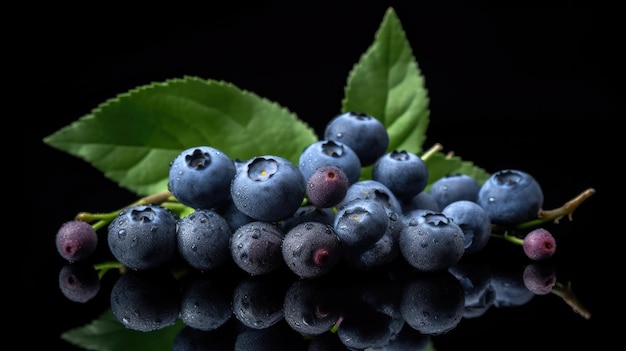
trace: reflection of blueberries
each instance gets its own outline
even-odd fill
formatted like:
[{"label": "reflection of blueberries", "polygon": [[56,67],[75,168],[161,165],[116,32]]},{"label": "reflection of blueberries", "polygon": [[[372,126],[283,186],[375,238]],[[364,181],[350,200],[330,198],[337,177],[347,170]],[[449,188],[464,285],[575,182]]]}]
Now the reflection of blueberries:
[{"label": "reflection of blueberries", "polygon": [[239,281],[232,295],[232,307],[234,315],[241,323],[247,327],[255,329],[265,329],[275,324],[284,318],[283,309],[284,296],[286,288],[285,283],[279,281],[276,277],[270,276],[264,276],[262,277],[247,277]]},{"label": "reflection of blueberries", "polygon": [[96,296],[100,289],[100,281],[98,275],[98,273],[91,264],[85,264],[78,262],[80,263],[67,264],[62,267],[59,274],[59,287],[61,291],[69,300],[77,302],[84,303]]},{"label": "reflection of blueberries", "polygon": [[557,282],[556,275],[556,271],[553,265],[544,263],[532,263],[524,268],[523,275],[523,280],[525,285],[529,290],[538,295],[544,295],[550,293]]},{"label": "reflection of blueberries", "polygon": [[458,279],[448,271],[440,271],[428,273],[418,273],[409,278],[404,287],[401,302],[401,312],[407,324],[422,333],[432,335],[437,335],[445,333],[456,327],[463,317],[465,302],[464,290]]},{"label": "reflection of blueberries", "polygon": [[226,329],[225,326],[215,330],[210,330],[208,331],[196,329],[189,326],[184,326],[176,335],[173,342],[172,351],[229,351],[233,350],[234,344],[234,333],[231,329],[235,328]]},{"label": "reflection of blueberries", "polygon": [[460,282],[465,292],[465,307],[464,318],[475,318],[481,316],[494,304],[495,298],[495,293],[491,285],[491,270],[489,264],[482,262],[471,262],[460,260],[462,261],[448,269]]},{"label": "reflection of blueberries", "polygon": [[283,319],[277,323],[265,329],[256,329],[247,327],[242,325],[236,336],[235,343],[233,351],[260,351],[297,350],[306,350],[306,342],[302,335],[296,332],[288,326]]},{"label": "reflection of blueberries", "polygon": [[229,282],[219,275],[211,273],[197,273],[188,281],[183,285],[180,312],[180,320],[187,325],[196,329],[207,331],[216,329],[228,321],[232,316],[232,311],[231,304],[233,288]]},{"label": "reflection of blueberries", "polygon": [[314,337],[308,341],[308,346],[307,351],[345,351],[346,347],[337,336],[335,332],[328,331]]},{"label": "reflection of blueberries", "polygon": [[346,290],[344,298],[343,318],[336,333],[342,342],[350,349],[362,349],[370,347],[375,348],[384,346],[397,336],[405,322],[400,312],[400,300],[402,292],[398,283],[390,279],[386,274],[368,274],[366,280],[364,275],[346,283]]},{"label": "reflection of blueberries", "polygon": [[414,351],[425,351],[430,344],[432,337],[427,334],[423,334],[405,323],[397,336],[381,349],[379,351],[405,351],[409,350]]},{"label": "reflection of blueberries", "polygon": [[111,309],[115,317],[127,328],[140,331],[151,331],[161,329],[175,323],[179,315],[180,309],[180,296],[176,279],[167,270],[154,270],[128,271],[119,277],[112,288],[110,297]]},{"label": "reflection of blueberries", "polygon": [[492,270],[493,272],[491,282],[493,288],[495,292],[495,298],[494,305],[499,308],[504,307],[511,307],[524,305],[530,301],[535,295],[535,294],[526,287],[523,278],[523,267],[504,264],[499,266],[492,266]]},{"label": "reflection of blueberries", "polygon": [[336,291],[329,289],[328,285],[321,283],[319,279],[314,280],[305,279],[294,281],[285,294],[284,307],[285,320],[294,330],[304,335],[312,336],[321,334],[329,330],[337,321],[341,314],[340,306]]}]

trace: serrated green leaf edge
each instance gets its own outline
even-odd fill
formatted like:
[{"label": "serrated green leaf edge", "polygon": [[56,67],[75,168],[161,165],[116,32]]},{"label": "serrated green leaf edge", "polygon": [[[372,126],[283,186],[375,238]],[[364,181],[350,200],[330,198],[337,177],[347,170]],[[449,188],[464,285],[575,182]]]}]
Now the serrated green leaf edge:
[{"label": "serrated green leaf edge", "polygon": [[137,87],[104,102],[87,115],[44,138],[46,144],[85,160],[121,186],[140,195],[147,195],[167,190],[169,163],[184,149],[201,145],[208,145],[219,149],[233,159],[245,160],[258,155],[277,155],[296,163],[304,147],[318,140],[314,130],[286,108],[248,91],[242,90],[228,82],[208,80],[187,76]]},{"label": "serrated green leaf edge", "polygon": [[374,41],[362,56],[349,74],[346,87],[344,88],[345,96],[342,102],[342,112],[352,111],[368,114],[380,120],[387,128],[390,139],[388,150],[404,150],[420,155],[426,137],[425,133],[429,122],[429,112],[428,108],[429,100],[423,77],[419,69],[412,50],[399,20],[393,8],[388,8],[382,22],[375,35]]}]

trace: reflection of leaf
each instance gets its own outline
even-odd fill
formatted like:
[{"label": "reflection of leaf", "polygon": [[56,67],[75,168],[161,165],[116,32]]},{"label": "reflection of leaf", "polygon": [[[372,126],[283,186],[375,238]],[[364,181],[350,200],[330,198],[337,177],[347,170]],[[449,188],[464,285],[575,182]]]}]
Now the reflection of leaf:
[{"label": "reflection of leaf", "polygon": [[82,327],[75,328],[65,332],[61,336],[62,339],[74,345],[88,350],[101,351],[119,351],[123,350],[146,351],[169,351],[172,349],[173,341],[178,332],[183,328],[184,324],[179,320],[173,325],[151,332],[143,332],[129,329],[120,323],[113,314],[111,310],[108,310],[97,319]]},{"label": "reflection of leaf", "polygon": [[389,150],[406,150],[417,154],[421,153],[429,120],[428,105],[429,101],[422,76],[400,23],[393,9],[389,8],[375,36],[375,40],[362,56],[349,75],[342,107],[343,112],[352,111],[365,113],[377,118],[386,126],[390,137]]},{"label": "reflection of leaf", "polygon": [[[470,176],[476,180],[481,184],[489,177],[489,173],[481,168],[475,166],[472,162],[464,161],[459,156],[447,156],[442,153],[438,152],[431,155],[426,161],[427,166],[429,170],[429,179],[428,184],[430,185],[434,181],[447,175],[458,174],[465,174]],[[429,186],[426,190],[427,190],[431,187]]]},{"label": "reflection of leaf", "polygon": [[46,137],[44,142],[58,149],[84,159],[120,185],[140,195],[147,195],[166,190],[169,164],[182,150],[193,146],[206,145],[220,149],[230,157],[244,160],[257,155],[274,154],[296,162],[303,148],[318,139],[313,130],[288,110],[255,94],[241,90],[229,83],[186,77],[140,87],[120,95],[101,104],[90,114]]}]

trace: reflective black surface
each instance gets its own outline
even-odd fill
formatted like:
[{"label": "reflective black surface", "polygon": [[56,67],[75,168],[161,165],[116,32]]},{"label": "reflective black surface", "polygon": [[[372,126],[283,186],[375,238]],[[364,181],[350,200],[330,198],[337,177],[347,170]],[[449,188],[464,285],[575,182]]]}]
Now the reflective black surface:
[{"label": "reflective black surface", "polygon": [[[40,139],[83,115],[108,98],[139,85],[185,75],[227,80],[286,106],[318,129],[339,110],[347,73],[370,43],[388,4],[395,6],[425,77],[431,99],[431,116],[427,144],[442,143],[444,148],[492,172],[502,168],[520,168],[536,176],[544,189],[547,208],[557,207],[590,186],[598,191],[574,213],[573,220],[563,219],[559,225],[550,225],[557,239],[557,253],[551,260],[559,284],[570,284],[575,295],[592,316],[587,320],[557,294],[519,296],[514,305],[471,310],[444,334],[428,337],[437,351],[470,347],[489,349],[555,349],[608,344],[621,314],[619,295],[619,213],[611,209],[619,192],[617,120],[624,115],[621,58],[614,45],[618,38],[617,16],[607,11],[597,11],[586,2],[560,8],[531,7],[514,10],[495,9],[480,3],[461,2],[451,9],[386,2],[370,5],[328,7],[261,2],[249,9],[235,4],[219,8],[179,8],[155,17],[146,13],[135,16],[109,8],[93,9],[104,17],[85,11],[75,16],[31,18],[32,23],[46,24],[30,38],[25,61],[32,80],[31,103],[23,106],[22,115],[39,116],[35,131],[27,136],[37,152],[35,159],[20,151],[25,170],[40,180],[22,185],[28,190],[17,244],[23,254],[17,263],[19,314],[12,328],[46,344],[67,350],[80,349],[60,339],[60,333],[87,324],[110,309],[110,296],[119,276],[110,271],[103,277],[98,293],[86,303],[71,301],[59,287],[59,274],[65,263],[54,250],[54,235],[60,224],[81,211],[110,211],[136,200],[81,160],[44,146]],[[339,291],[339,300],[327,299],[329,312],[358,315],[344,329],[358,335],[384,338],[382,326],[397,327],[397,315],[382,315],[370,306],[399,296],[401,290],[421,287],[400,264],[399,270],[367,275],[338,271],[332,284],[318,286],[326,297]],[[285,318],[272,314],[272,305],[267,305],[262,322],[275,325],[257,330],[239,322],[234,313],[224,324],[223,333],[199,336],[208,338],[212,344],[232,346],[236,336],[245,331],[271,343],[278,339],[312,348],[313,343],[295,337]],[[519,248],[496,240],[478,260],[497,272],[513,273],[519,284],[521,266],[529,263]],[[215,299],[234,297],[245,274],[226,274],[228,290]],[[273,297],[280,301],[294,281],[290,275]],[[338,333],[316,339],[320,343],[337,344]],[[100,248],[95,259],[109,257],[106,248]],[[318,328],[327,328],[331,321],[322,321]],[[397,284],[376,281],[394,278]]]}]

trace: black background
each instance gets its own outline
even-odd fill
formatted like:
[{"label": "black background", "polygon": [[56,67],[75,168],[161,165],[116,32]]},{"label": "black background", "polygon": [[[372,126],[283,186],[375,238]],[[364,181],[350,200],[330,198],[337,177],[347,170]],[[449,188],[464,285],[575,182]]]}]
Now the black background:
[{"label": "black background", "polygon": [[625,116],[623,27],[619,12],[584,1],[499,7],[478,1],[454,1],[437,6],[421,1],[333,2],[327,5],[316,2],[260,1],[188,6],[169,4],[133,9],[113,4],[27,9],[16,30],[20,39],[8,54],[10,74],[22,77],[18,91],[19,115],[12,115],[20,127],[18,151],[23,174],[18,174],[21,222],[15,228],[19,248],[20,314],[14,328],[67,350],[71,346],[57,339],[60,332],[85,324],[101,312],[107,297],[97,297],[97,308],[66,301],[58,289],[58,272],[63,262],[54,249],[54,235],[60,224],[81,211],[108,211],[130,203],[136,198],[107,179],[85,162],[43,144],[42,138],[86,114],[104,100],[143,84],[187,75],[227,81],[283,105],[314,126],[319,133],[329,119],[339,113],[348,71],[370,44],[388,6],[395,7],[429,90],[431,117],[426,145],[439,144],[491,172],[504,168],[519,168],[534,174],[544,188],[546,209],[558,206],[586,188],[593,187],[598,192],[578,209],[572,223],[564,219],[559,228],[557,256],[563,279],[571,280],[577,296],[592,313],[590,321],[576,315],[556,296],[542,296],[526,309],[494,312],[483,320],[464,322],[434,347],[441,351],[470,346],[487,349],[535,345],[537,350],[606,343],[611,336],[608,320],[621,305],[615,294],[620,272],[611,267],[620,263],[612,251],[618,247],[620,227],[612,227],[619,219],[610,208],[621,191],[618,121]]}]

